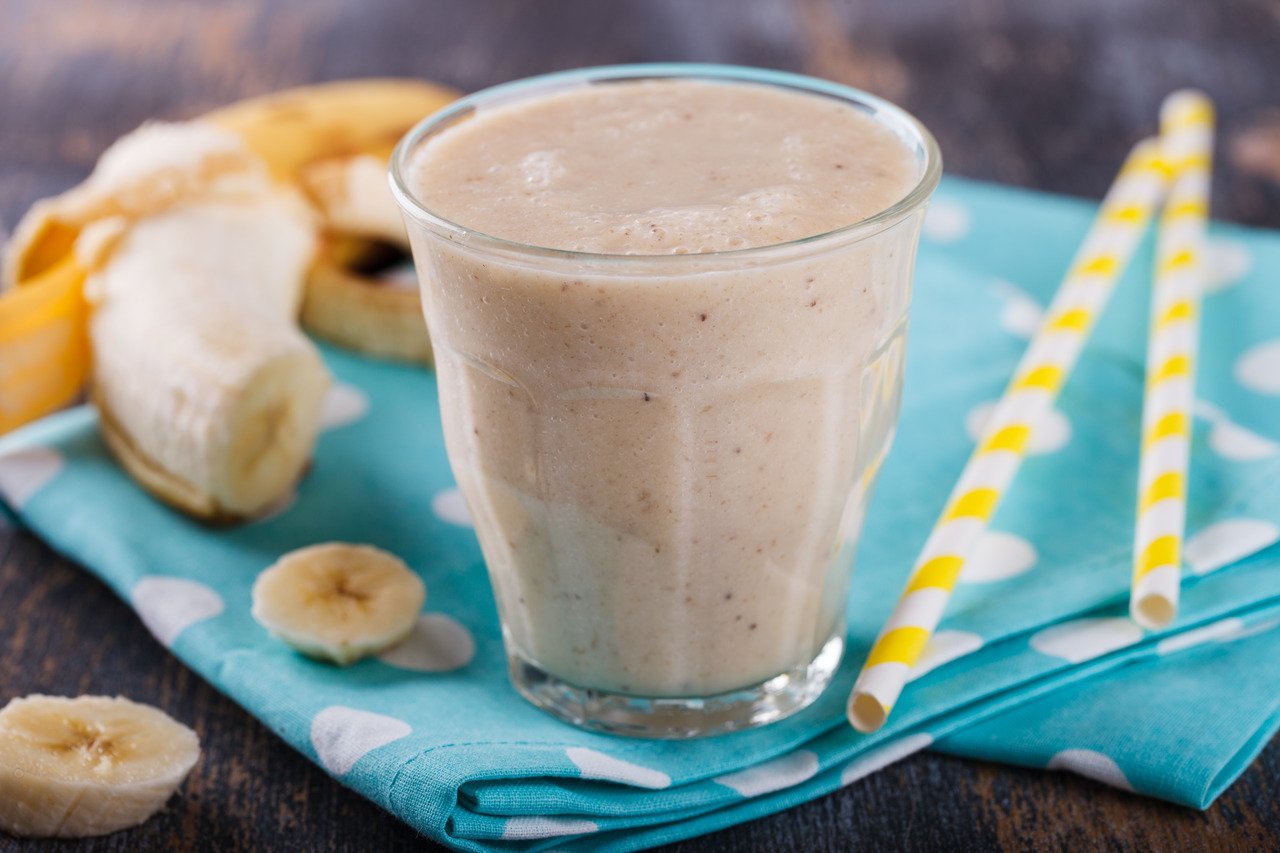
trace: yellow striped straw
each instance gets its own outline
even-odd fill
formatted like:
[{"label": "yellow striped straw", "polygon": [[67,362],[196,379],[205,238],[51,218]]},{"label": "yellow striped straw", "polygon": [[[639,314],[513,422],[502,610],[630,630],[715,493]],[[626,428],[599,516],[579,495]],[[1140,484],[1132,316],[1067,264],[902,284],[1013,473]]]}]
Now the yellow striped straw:
[{"label": "yellow striped straw", "polygon": [[1198,347],[1202,256],[1209,197],[1214,115],[1212,103],[1199,92],[1181,91],[1171,94],[1161,106],[1161,153],[1173,172],[1169,194],[1158,225],[1147,357],[1130,611],[1132,619],[1147,630],[1164,627],[1175,618],[1178,606],[1191,433],[1195,361]]},{"label": "yellow striped straw", "polygon": [[850,722],[858,731],[871,733],[882,726],[902,690],[907,676],[940,620],[963,565],[971,555],[1018,470],[1032,430],[1051,409],[1061,387],[1075,363],[1097,318],[1142,236],[1154,208],[1162,198],[1168,176],[1156,140],[1144,140],[1131,151],[1107,195],[1038,330],[992,414],[941,515],[926,542],[898,604],[877,639],[850,696],[847,711]]}]

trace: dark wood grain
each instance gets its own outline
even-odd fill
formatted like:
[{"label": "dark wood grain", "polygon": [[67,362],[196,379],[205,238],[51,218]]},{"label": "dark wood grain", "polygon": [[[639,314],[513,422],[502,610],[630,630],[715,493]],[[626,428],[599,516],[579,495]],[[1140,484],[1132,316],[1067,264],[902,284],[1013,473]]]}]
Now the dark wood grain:
[{"label": "dark wood grain", "polygon": [[[185,118],[236,98],[311,81],[370,75],[423,75],[468,89],[556,68],[619,62],[681,60],[746,63],[806,71],[873,90],[906,105],[936,132],[952,173],[1086,196],[1100,196],[1127,145],[1154,129],[1155,108],[1166,91],[1185,84],[1204,87],[1218,100],[1224,156],[1215,187],[1214,212],[1222,218],[1280,228],[1280,5],[1273,0],[1085,0],[1054,4],[988,0],[839,3],[832,0],[585,0],[460,2],[456,0],[313,0],[170,2],[155,0],[0,0],[0,234],[36,199],[81,179],[105,145],[149,117]],[[26,533],[0,522],[0,702],[24,693],[118,693],[159,706],[198,729],[206,751],[180,797],[144,827],[92,842],[41,844],[40,848],[233,850],[430,849],[413,831],[337,784],[167,654],[109,589]],[[926,755],[907,760],[845,790],[772,817],[676,846],[687,851],[892,849],[1280,850],[1280,744],[1273,743],[1235,786],[1204,814],[1127,795],[1066,775],[1025,771]],[[0,836],[0,850],[24,846]]]}]

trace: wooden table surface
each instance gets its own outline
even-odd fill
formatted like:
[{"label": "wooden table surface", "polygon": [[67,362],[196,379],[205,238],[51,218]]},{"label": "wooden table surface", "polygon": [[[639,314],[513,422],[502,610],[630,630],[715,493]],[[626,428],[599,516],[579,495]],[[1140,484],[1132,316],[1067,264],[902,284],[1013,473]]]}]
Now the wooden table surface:
[{"label": "wooden table surface", "polygon": [[[302,0],[202,2],[143,0],[0,0],[0,234],[32,201],[79,181],[105,146],[149,117],[186,118],[233,99],[295,84],[353,76],[406,75],[435,78],[468,90],[547,70],[605,63],[678,60],[744,63],[804,71],[869,89],[905,105],[935,131],[951,173],[1085,196],[1099,197],[1128,145],[1155,128],[1156,105],[1169,89],[1194,83],[1218,99],[1224,153],[1213,199],[1217,217],[1280,228],[1280,5],[1274,0],[1082,0],[1058,4],[963,0],[869,0],[855,4],[826,0],[502,0]],[[140,828],[90,842],[45,844],[40,849],[392,849],[433,847],[415,832],[336,783],[171,657],[106,587],[26,533],[0,521],[0,703],[24,693],[118,693],[159,706],[199,730],[205,753],[182,793],[163,814]],[[778,815],[678,845],[680,851],[872,849],[1279,849],[1280,845],[1280,743],[1274,743],[1214,807],[1203,814],[1121,793],[1069,775],[1025,771],[929,755],[916,756],[841,791]],[[24,846],[0,836],[3,851]]]}]

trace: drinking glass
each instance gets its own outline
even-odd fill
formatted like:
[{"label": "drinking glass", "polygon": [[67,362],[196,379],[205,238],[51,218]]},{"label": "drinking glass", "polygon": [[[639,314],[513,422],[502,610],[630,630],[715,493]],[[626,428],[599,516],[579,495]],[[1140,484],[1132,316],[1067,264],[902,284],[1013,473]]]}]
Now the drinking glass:
[{"label": "drinking glass", "polygon": [[[802,709],[826,688],[843,655],[848,588],[864,510],[898,417],[913,266],[923,214],[942,168],[935,141],[918,120],[881,99],[834,83],[766,70],[711,65],[641,65],[577,70],[500,85],[463,99],[423,121],[403,139],[392,158],[391,181],[409,232],[434,352],[446,446],[452,470],[470,509],[496,598],[513,685],[527,700],[564,720],[593,730],[644,737],[693,737],[761,725]],[[896,135],[915,158],[919,178],[890,208],[824,234],[758,248],[670,255],[611,255],[547,249],[479,233],[432,211],[411,181],[414,154],[438,134],[489,109],[584,87],[655,78],[763,85],[835,100],[861,111]]]}]

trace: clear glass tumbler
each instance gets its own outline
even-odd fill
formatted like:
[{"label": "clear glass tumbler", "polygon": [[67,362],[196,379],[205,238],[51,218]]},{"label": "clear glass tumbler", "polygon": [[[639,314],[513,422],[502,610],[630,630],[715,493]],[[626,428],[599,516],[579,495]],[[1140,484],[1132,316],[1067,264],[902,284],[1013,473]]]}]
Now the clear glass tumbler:
[{"label": "clear glass tumbler", "polygon": [[[600,731],[644,737],[691,737],[751,727],[782,718],[808,704],[824,690],[843,655],[847,590],[866,501],[898,417],[911,280],[923,212],[940,175],[940,155],[929,132],[905,111],[865,93],[817,79],[757,69],[704,65],[642,65],[579,70],[510,83],[467,97],[423,121],[404,138],[392,159],[392,184],[408,227],[433,344],[448,457],[472,516],[494,588],[514,685],[530,702],[571,723]],[[478,233],[434,214],[413,192],[405,176],[412,153],[437,133],[487,108],[588,85],[656,77],[770,85],[836,99],[865,112],[896,134],[917,158],[920,178],[908,194],[887,210],[832,232],[779,245],[710,253],[654,256],[590,254],[533,247]]]}]

